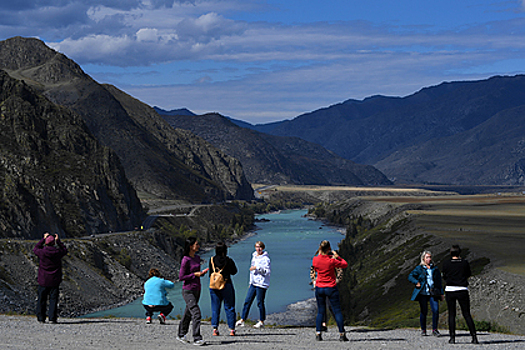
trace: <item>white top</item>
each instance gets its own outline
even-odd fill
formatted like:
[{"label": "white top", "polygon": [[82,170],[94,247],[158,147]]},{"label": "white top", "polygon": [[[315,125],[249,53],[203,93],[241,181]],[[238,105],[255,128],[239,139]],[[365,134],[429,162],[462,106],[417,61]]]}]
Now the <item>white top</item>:
[{"label": "white top", "polygon": [[446,286],[445,288],[445,292],[449,292],[464,291],[468,291],[468,289],[467,287],[459,286]]},{"label": "white top", "polygon": [[260,287],[266,289],[269,287],[270,283],[271,266],[270,265],[270,258],[267,252],[265,251],[259,256],[256,251],[252,255],[251,266],[256,266],[256,270],[250,271],[250,281],[249,283],[257,287]]}]

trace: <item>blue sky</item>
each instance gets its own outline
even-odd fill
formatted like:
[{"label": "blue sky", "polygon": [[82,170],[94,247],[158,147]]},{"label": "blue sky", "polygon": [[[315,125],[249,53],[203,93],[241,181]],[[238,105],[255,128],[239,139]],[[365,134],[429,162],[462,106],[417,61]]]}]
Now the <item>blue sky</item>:
[{"label": "blue sky", "polygon": [[494,75],[512,75],[525,73],[525,0],[504,1],[494,0],[431,1],[387,0],[278,1],[270,0],[75,0],[20,0],[16,2],[1,0],[0,13],[0,39],[6,39],[15,35],[37,37],[74,60],[98,82],[112,84],[148,104],[170,110],[185,107],[197,113],[216,112],[255,124],[293,118],[303,113],[351,99],[362,99],[372,95],[407,96],[425,87],[448,81],[484,79]]}]

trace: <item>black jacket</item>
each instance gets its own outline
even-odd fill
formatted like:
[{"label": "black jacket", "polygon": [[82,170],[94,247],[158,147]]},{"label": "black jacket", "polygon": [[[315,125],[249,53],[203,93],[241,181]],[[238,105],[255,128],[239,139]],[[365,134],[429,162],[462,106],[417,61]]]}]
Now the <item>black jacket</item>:
[{"label": "black jacket", "polygon": [[468,279],[471,275],[470,263],[466,260],[460,259],[451,259],[444,262],[442,269],[443,277],[446,282],[446,286],[453,286],[468,287]]}]

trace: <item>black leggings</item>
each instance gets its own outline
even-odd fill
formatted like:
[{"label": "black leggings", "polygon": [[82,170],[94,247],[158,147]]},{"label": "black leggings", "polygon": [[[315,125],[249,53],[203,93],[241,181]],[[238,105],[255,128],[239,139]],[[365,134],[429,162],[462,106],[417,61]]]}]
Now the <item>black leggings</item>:
[{"label": "black leggings", "polygon": [[456,299],[459,304],[464,318],[469,329],[470,334],[474,337],[476,333],[475,325],[470,313],[470,303],[469,294],[467,290],[460,290],[462,291],[446,292],[446,300],[448,309],[449,317],[448,315],[450,337],[455,337],[455,330],[456,326],[455,322],[456,314]]}]

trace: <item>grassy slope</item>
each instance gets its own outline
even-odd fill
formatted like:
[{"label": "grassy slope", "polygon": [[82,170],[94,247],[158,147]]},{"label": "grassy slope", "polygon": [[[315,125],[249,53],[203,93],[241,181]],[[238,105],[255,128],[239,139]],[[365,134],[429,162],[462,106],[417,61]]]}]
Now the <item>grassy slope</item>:
[{"label": "grassy slope", "polygon": [[[319,207],[315,211],[319,216],[347,227],[348,231],[347,238],[341,243],[340,252],[350,263],[341,286],[345,317],[351,323],[386,327],[409,326],[418,327],[419,308],[417,304],[409,300],[413,286],[407,280],[408,273],[418,264],[418,256],[423,249],[430,249],[434,254],[434,260],[440,265],[452,243],[460,243],[477,274],[491,261],[499,268],[511,272],[524,274],[525,258],[509,253],[525,245],[525,234],[519,231],[525,222],[525,195],[486,195],[482,196],[399,197],[369,197],[365,200],[355,198],[342,203]],[[446,310],[445,303],[441,303],[441,308]]]}]

